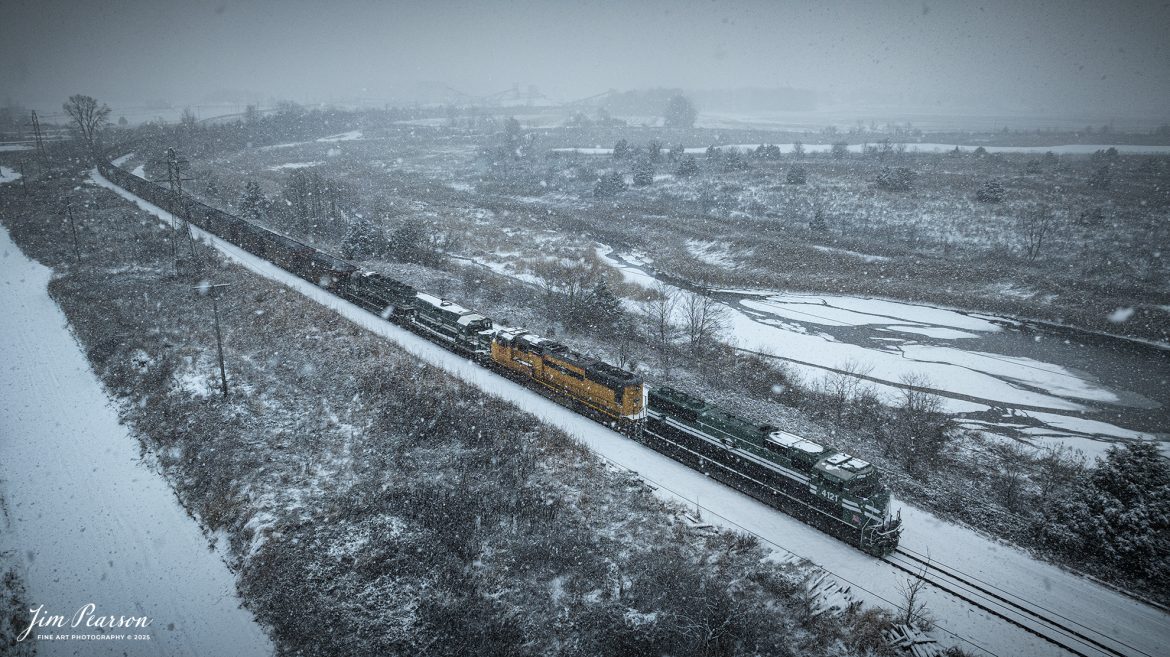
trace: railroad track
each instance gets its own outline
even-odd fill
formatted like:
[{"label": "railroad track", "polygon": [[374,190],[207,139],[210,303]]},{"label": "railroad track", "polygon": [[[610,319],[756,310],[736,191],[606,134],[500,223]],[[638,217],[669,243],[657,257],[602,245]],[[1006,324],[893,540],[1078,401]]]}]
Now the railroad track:
[{"label": "railroad track", "polygon": [[901,546],[882,560],[892,566],[923,580],[928,584],[1079,657],[1154,657],[1140,649],[1091,628],[947,565],[933,561],[930,557]]}]

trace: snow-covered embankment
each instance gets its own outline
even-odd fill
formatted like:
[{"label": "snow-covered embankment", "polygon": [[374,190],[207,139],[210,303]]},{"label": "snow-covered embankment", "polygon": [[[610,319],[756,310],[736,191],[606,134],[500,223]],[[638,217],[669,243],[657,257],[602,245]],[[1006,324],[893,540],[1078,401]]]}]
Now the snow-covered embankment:
[{"label": "snow-covered embankment", "polygon": [[24,573],[31,605],[68,618],[64,628],[44,628],[38,634],[93,635],[102,633],[94,627],[71,627],[72,616],[87,603],[95,605],[94,616],[146,616],[151,622],[146,628],[106,629],[105,634],[149,634],[145,640],[39,640],[38,655],[153,655],[179,656],[228,655],[251,656],[272,654],[270,641],[235,595],[235,578],[176,499],[168,484],[139,460],[139,443],[127,432],[67,326],[66,319],[46,292],[51,270],[25,257],[0,227],[0,295],[5,312],[0,313],[0,337],[4,365],[0,373],[0,490],[7,502],[8,517],[0,516],[0,550],[12,550]]}]

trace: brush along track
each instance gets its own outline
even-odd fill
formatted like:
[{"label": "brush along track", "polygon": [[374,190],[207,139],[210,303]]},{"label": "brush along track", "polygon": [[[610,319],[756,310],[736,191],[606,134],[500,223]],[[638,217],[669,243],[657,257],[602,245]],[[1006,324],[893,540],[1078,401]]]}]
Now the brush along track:
[{"label": "brush along track", "polygon": [[929,557],[900,546],[883,561],[983,611],[1022,629],[1079,657],[1096,657],[1100,655],[1119,657],[1151,657],[1148,653],[1091,629],[1074,621],[946,565],[934,561]]}]

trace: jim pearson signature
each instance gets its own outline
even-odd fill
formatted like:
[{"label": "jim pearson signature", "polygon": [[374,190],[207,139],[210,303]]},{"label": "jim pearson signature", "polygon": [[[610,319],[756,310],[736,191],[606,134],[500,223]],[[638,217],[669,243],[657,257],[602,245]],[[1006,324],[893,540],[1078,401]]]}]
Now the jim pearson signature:
[{"label": "jim pearson signature", "polygon": [[115,628],[146,628],[151,624],[152,618],[142,616],[96,615],[97,607],[93,602],[80,607],[72,616],[54,615],[45,612],[43,604],[30,610],[32,618],[29,624],[17,638],[18,642],[24,641],[30,634],[34,628],[77,628],[81,627],[106,629]]}]

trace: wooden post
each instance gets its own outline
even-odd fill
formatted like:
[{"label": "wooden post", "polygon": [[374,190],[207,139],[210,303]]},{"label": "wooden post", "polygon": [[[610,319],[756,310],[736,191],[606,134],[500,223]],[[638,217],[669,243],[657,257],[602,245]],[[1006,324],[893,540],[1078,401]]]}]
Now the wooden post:
[{"label": "wooden post", "polygon": [[80,257],[77,232],[76,230],[71,203],[66,203],[66,210],[71,229],[75,254],[78,263],[80,263]]},{"label": "wooden post", "polygon": [[213,308],[213,319],[216,338],[218,363],[221,377],[221,389],[224,399],[228,398],[229,393],[222,342],[222,335],[221,326],[218,314],[217,288],[222,287],[227,287],[227,284],[205,283],[193,289],[200,290],[206,285],[206,291],[211,297]]},{"label": "wooden post", "polygon": [[218,361],[221,377],[221,388],[224,399],[228,399],[228,388],[222,344],[222,336],[218,314],[218,309],[216,297],[216,293],[213,287],[211,297],[212,295],[214,323],[216,334],[218,357]]}]

